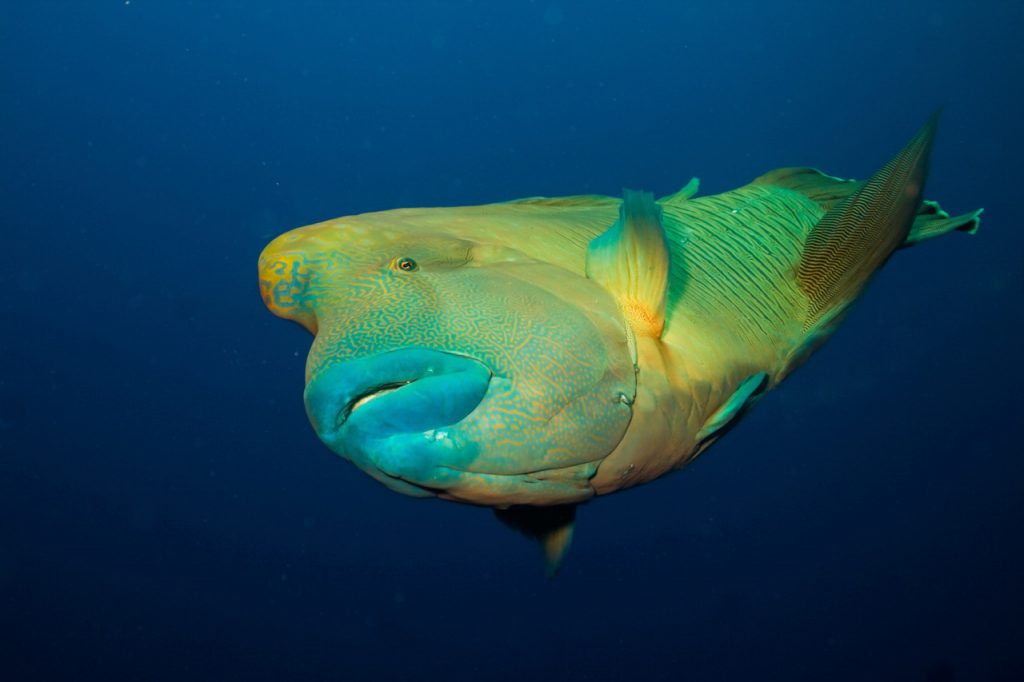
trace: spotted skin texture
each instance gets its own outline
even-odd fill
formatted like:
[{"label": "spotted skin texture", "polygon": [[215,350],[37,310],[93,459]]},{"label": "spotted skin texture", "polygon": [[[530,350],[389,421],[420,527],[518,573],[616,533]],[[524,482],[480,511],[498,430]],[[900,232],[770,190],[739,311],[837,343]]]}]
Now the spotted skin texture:
[{"label": "spotted skin texture", "polygon": [[[332,369],[368,356],[423,349],[465,356],[485,366],[492,376],[481,407],[455,425],[441,424],[428,435],[402,433],[389,443],[359,441],[353,425],[346,439],[336,440],[319,430],[329,445],[386,484],[409,494],[428,492],[479,503],[585,499],[594,493],[588,483],[601,459],[623,436],[631,416],[627,401],[635,396],[635,374],[622,319],[612,298],[596,284],[501,244],[483,243],[444,233],[420,232],[415,224],[388,232],[361,227],[361,219],[319,225],[282,236],[267,248],[261,263],[261,281],[265,302],[275,314],[298,321],[317,334],[307,362],[307,384],[314,387]],[[381,385],[391,382],[388,366],[382,366]],[[397,264],[411,258],[416,268],[407,272]],[[395,401],[404,390],[377,399]],[[373,444],[378,452],[365,452]]]},{"label": "spotted skin texture", "polygon": [[[714,442],[755,402],[820,345],[873,272],[862,266],[837,286],[816,287],[800,264],[818,224],[886,236],[857,246],[879,267],[895,248],[956,230],[975,231],[979,212],[950,219],[934,202],[908,204],[896,238],[874,223],[873,213],[839,214],[848,205],[860,206],[857,191],[877,192],[878,181],[848,182],[810,169],[779,169],[731,192],[692,199],[696,185],[661,201],[657,210],[670,263],[656,312],[587,276],[588,246],[619,220],[619,199],[597,196],[533,199],[471,207],[393,210],[341,218],[287,232],[268,245],[260,257],[260,286],[265,303],[274,314],[297,322],[316,335],[306,364],[306,407],[317,433],[328,447],[397,492],[495,506],[572,504],[649,481],[690,462]],[[927,153],[899,157],[882,170],[921,179],[922,168],[900,169],[901,157],[921,164]],[[850,264],[828,262],[828,249],[817,249],[813,263],[827,273]],[[823,240],[848,239],[831,227]]]}]

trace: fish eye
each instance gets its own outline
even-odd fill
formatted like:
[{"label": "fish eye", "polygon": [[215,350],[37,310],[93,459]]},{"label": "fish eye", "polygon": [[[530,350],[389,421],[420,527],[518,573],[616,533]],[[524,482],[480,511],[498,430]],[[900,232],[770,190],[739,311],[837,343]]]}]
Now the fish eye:
[{"label": "fish eye", "polygon": [[403,257],[395,260],[395,267],[400,270],[405,271],[415,271],[418,267],[416,261],[408,257]]}]

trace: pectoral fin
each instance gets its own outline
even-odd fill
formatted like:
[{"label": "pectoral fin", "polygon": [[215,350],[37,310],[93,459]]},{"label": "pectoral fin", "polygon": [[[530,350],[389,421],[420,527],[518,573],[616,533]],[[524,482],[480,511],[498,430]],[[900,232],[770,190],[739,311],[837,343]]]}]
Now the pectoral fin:
[{"label": "pectoral fin", "polygon": [[670,252],[661,222],[662,212],[651,193],[626,190],[620,209],[620,217],[612,227],[591,241],[587,251],[586,275],[601,284],[618,300],[624,315],[637,336],[660,337],[665,323],[665,299],[670,263]]},{"label": "pectoral fin", "polygon": [[495,514],[499,520],[509,527],[532,539],[539,540],[543,549],[547,575],[554,578],[570,546],[573,534],[576,514],[576,504],[540,507],[534,506],[514,506],[504,509],[495,509]]},{"label": "pectoral fin", "polygon": [[797,272],[797,282],[810,301],[804,325],[807,331],[823,319],[830,319],[856,297],[872,275],[907,238],[921,202],[938,118],[937,111],[908,144],[855,192],[835,204],[814,227],[808,236]]}]

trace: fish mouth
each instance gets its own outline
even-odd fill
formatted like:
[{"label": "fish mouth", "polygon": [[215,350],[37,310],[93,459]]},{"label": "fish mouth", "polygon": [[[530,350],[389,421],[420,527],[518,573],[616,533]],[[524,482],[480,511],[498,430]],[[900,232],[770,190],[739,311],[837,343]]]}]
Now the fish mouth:
[{"label": "fish mouth", "polygon": [[310,419],[320,438],[340,455],[348,456],[350,447],[369,440],[379,440],[403,434],[421,433],[453,425],[466,417],[480,404],[487,392],[493,373],[482,363],[470,357],[449,352],[420,348],[405,348],[338,363],[315,375],[307,385],[304,398]]},{"label": "fish mouth", "polygon": [[337,425],[340,428],[354,412],[368,403],[373,400],[393,392],[408,384],[412,381],[402,381],[400,382],[387,383],[377,387],[373,388],[349,402],[344,411],[339,414],[339,421]]}]

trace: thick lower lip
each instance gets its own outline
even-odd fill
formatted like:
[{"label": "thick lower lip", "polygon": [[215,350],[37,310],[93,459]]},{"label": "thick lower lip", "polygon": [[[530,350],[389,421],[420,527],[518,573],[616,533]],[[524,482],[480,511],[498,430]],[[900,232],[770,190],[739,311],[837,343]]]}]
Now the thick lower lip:
[{"label": "thick lower lip", "polygon": [[356,359],[333,366],[315,376],[306,388],[305,401],[310,418],[319,435],[332,446],[331,441],[352,438],[382,438],[397,434],[422,432],[454,424],[469,415],[482,400],[487,391],[492,373],[482,363],[464,356],[426,349],[408,348]]}]

